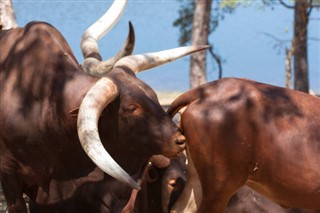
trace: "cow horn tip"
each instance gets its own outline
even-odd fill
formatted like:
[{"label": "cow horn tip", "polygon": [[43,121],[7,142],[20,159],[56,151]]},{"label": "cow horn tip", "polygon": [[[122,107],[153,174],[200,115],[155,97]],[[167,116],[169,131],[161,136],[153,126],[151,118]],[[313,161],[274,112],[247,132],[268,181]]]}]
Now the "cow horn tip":
[{"label": "cow horn tip", "polygon": [[202,50],[209,49],[210,47],[210,45],[195,45],[195,46],[197,49]]},{"label": "cow horn tip", "polygon": [[132,21],[129,21],[129,28],[132,29],[133,29],[133,26]]}]

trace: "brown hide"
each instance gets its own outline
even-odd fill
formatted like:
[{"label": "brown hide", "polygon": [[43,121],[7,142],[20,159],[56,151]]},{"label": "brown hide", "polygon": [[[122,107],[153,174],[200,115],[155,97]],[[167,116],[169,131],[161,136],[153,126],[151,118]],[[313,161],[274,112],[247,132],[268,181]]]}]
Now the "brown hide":
[{"label": "brown hide", "polygon": [[[119,183],[109,176],[101,173],[87,156],[81,147],[77,134],[77,119],[69,114],[79,107],[83,98],[98,79],[84,73],[62,35],[53,27],[46,23],[33,22],[22,28],[5,31],[0,31],[0,92],[0,172],[1,182],[9,208],[9,212],[26,212],[26,206],[22,197],[22,193],[26,193],[31,200],[44,208],[51,207],[46,205],[62,202],[71,197],[80,186],[83,191],[95,182],[103,180],[111,183],[102,190],[108,190],[111,194],[120,199],[127,200],[130,196],[131,188],[125,184]],[[173,157],[183,149],[182,141],[176,139],[181,135],[177,127],[166,114],[160,105],[154,92],[150,87],[136,77],[132,71],[125,67],[112,69],[106,76],[114,82],[119,91],[119,96],[105,108],[98,125],[101,140],[105,148],[120,166],[135,179],[139,178],[149,158],[154,154],[163,154],[169,157]],[[109,212],[113,202],[103,204],[106,208],[105,212]],[[89,182],[89,186],[82,186]]]},{"label": "brown hide", "polygon": [[227,207],[226,213],[320,213],[320,210],[310,210],[302,209],[288,208],[284,208],[278,205],[246,186],[243,186],[238,190],[236,194],[232,196],[228,204],[228,209]]},{"label": "brown hide", "polygon": [[[153,187],[159,187],[159,183],[156,181],[148,183],[148,196],[149,203],[148,204],[151,210],[145,212],[161,213],[170,212],[170,210],[181,194],[184,187],[187,179],[188,173],[187,167],[184,155],[180,155],[177,159],[172,159],[169,167],[164,170],[165,171],[161,177],[159,175],[163,169],[155,168],[152,165],[149,171],[151,176],[157,176],[157,180],[162,178],[162,186],[164,190],[160,191],[161,190],[152,190],[152,195],[150,192]],[[292,208],[284,208],[280,206],[251,189],[247,186],[242,186],[230,199],[227,208],[225,212],[228,213],[320,213],[320,210],[311,210]],[[158,199],[167,204],[167,211],[163,211],[156,199],[152,199],[152,197],[159,196],[160,193],[162,198],[158,197]],[[186,210],[185,212],[191,213],[191,210]],[[170,190],[171,186],[175,190]],[[155,170],[157,175],[154,174]],[[171,182],[171,184],[167,183]]]},{"label": "brown hide", "polygon": [[233,193],[237,191],[241,186],[246,185],[284,207],[290,207],[312,209],[320,209],[320,99],[311,95],[287,89],[242,79],[227,78],[205,84],[182,95],[176,99],[168,109],[168,113],[172,116],[180,109],[187,106],[182,115],[181,122],[182,129],[188,141],[188,148],[202,187],[202,202],[197,212],[213,212],[220,213],[225,211],[228,202]]}]

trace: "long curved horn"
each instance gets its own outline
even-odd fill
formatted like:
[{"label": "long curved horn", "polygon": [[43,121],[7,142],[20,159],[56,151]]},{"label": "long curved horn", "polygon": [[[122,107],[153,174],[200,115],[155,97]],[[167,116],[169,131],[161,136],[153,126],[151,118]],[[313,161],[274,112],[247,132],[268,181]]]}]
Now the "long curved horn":
[{"label": "long curved horn", "polygon": [[[123,12],[128,1],[126,0],[115,0],[107,12],[97,21],[88,28],[84,33],[81,40],[81,48],[84,58],[90,60],[85,60],[84,64],[84,68],[86,72],[90,73],[90,70],[86,70],[88,63],[92,64],[91,60],[96,60],[93,64],[101,61],[101,57],[99,53],[98,42],[117,22],[120,18]],[[120,56],[123,57],[132,53],[134,45],[130,43],[128,45],[132,48],[131,52],[121,51],[124,55]],[[112,68],[113,64],[110,65],[110,71]],[[132,43],[132,38],[128,40]],[[93,65],[89,66],[93,68]],[[123,48],[124,50],[128,48]],[[134,43],[134,36],[133,41]]]},{"label": "long curved horn", "polygon": [[134,48],[135,40],[135,36],[134,29],[131,22],[129,22],[129,33],[125,42],[119,52],[114,56],[105,61],[101,61],[100,56],[97,59],[94,55],[96,54],[92,54],[92,57],[89,57],[85,59],[82,65],[85,72],[91,75],[95,76],[100,77],[111,70],[116,62],[120,59],[124,57],[132,54]]},{"label": "long curved horn", "polygon": [[209,45],[197,45],[193,46],[181,47],[158,52],[148,53],[139,55],[135,55],[127,56],[119,60],[114,66],[115,67],[119,67],[124,66],[129,68],[135,73],[136,73],[159,66],[161,65],[178,59],[189,54],[209,48]]},{"label": "long curved horn", "polygon": [[105,107],[117,97],[119,93],[117,86],[113,82],[113,81],[106,77],[104,77],[99,79],[96,83],[88,92],[84,98],[80,106],[78,116],[77,124],[79,140],[84,150],[89,157],[101,170],[120,181],[128,184],[134,188],[140,189],[140,186],[119,166],[105,149],[100,139],[98,131],[98,121],[102,111]]}]

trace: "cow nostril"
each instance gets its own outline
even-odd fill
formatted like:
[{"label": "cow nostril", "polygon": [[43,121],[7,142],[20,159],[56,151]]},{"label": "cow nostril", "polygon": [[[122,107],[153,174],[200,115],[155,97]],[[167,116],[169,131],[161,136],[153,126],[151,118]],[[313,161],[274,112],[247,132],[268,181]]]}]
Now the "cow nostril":
[{"label": "cow nostril", "polygon": [[169,180],[168,183],[168,185],[172,187],[173,188],[175,188],[176,184],[176,180]]},{"label": "cow nostril", "polygon": [[176,144],[181,145],[185,144],[186,139],[185,138],[183,135],[181,135],[177,137],[176,138],[175,140]]},{"label": "cow nostril", "polygon": [[185,144],[185,143],[184,139],[183,141],[179,140],[176,140],[176,144],[181,145]]}]

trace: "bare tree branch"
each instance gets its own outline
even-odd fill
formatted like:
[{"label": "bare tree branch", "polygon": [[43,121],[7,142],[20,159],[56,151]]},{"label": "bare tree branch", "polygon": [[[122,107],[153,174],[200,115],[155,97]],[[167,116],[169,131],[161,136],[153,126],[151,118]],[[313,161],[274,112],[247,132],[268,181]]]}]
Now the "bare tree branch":
[{"label": "bare tree branch", "polygon": [[285,7],[289,9],[294,9],[295,7],[296,6],[289,5],[282,0],[279,0],[280,4],[281,4]]},{"label": "bare tree branch", "polygon": [[320,41],[320,39],[319,38],[309,37],[308,40],[313,41]]},{"label": "bare tree branch", "polygon": [[281,43],[291,42],[291,40],[289,39],[281,39],[277,37],[272,34],[265,32],[261,32],[259,33],[269,37],[278,42]]},{"label": "bare tree branch", "polygon": [[219,79],[223,78],[222,77],[222,65],[221,60],[219,56],[213,52],[213,49],[211,44],[209,50],[209,51],[211,55],[218,65],[219,73]]},{"label": "bare tree branch", "polygon": [[310,0],[310,7],[307,13],[307,15],[309,18],[312,11],[313,7],[312,3],[313,1],[314,0]]}]

